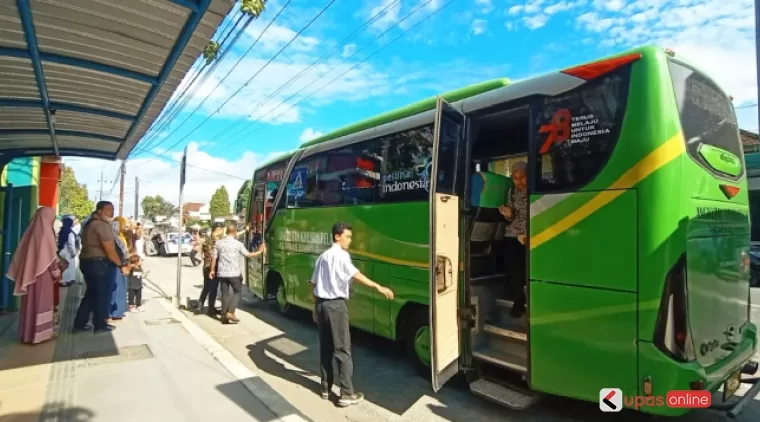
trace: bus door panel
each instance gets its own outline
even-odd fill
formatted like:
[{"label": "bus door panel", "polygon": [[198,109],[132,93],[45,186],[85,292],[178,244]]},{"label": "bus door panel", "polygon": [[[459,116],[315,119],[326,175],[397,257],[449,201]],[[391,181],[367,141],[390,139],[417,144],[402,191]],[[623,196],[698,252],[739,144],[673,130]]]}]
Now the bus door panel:
[{"label": "bus door panel", "polygon": [[430,199],[430,219],[429,223],[430,237],[429,279],[430,293],[431,370],[432,386],[436,392],[452,377],[459,372],[460,344],[459,310],[460,290],[459,278],[460,236],[460,202],[457,193],[455,177],[459,153],[464,142],[466,117],[439,97],[437,106],[429,181]]},{"label": "bus door panel", "polygon": [[[374,294],[375,290],[354,281],[351,283],[350,292],[350,300],[348,300],[349,320],[352,326],[366,331],[372,333],[374,332]],[[372,270],[373,265],[369,262],[361,260],[353,260],[353,263],[361,273],[372,279],[376,278]]]},{"label": "bus door panel", "polygon": [[[253,228],[250,234],[252,240],[250,244],[245,246],[256,248],[259,242],[263,241],[263,235],[266,226],[265,209],[266,183],[255,183],[251,192],[252,198],[251,203],[250,218]],[[248,258],[247,271],[247,279],[249,288],[253,294],[260,298],[265,299],[264,290],[264,273],[268,252],[253,258]]]}]

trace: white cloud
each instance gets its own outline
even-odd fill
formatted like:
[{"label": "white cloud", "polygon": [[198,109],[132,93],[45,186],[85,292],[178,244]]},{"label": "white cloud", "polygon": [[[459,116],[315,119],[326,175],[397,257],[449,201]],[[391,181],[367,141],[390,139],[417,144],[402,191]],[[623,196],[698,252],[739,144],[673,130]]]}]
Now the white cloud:
[{"label": "white cloud", "polygon": [[[507,30],[515,28],[514,17],[518,18],[529,28],[534,29],[546,25],[549,17],[561,12],[574,11],[573,19],[581,32],[577,34],[579,45],[596,45],[600,50],[593,54],[606,54],[637,46],[652,44],[673,49],[677,54],[686,58],[714,78],[728,94],[733,95],[735,104],[739,106],[751,104],[757,101],[757,92],[754,31],[754,16],[749,11],[753,10],[753,0],[529,0],[523,5],[512,6],[507,12],[510,16],[505,24]],[[739,113],[740,126],[750,128],[758,128],[756,113]]]},{"label": "white cloud", "polygon": [[356,51],[356,44],[352,43],[344,46],[342,53],[342,57],[346,58],[354,55]]},{"label": "white cloud", "polygon": [[[233,69],[234,61],[226,60],[220,63],[211,76],[197,89],[185,110],[192,111],[203,102],[200,110],[206,114],[215,113],[221,117],[237,118],[247,116],[271,124],[295,123],[300,121],[302,107],[316,103],[325,104],[338,100],[347,101],[356,101],[387,94],[390,89],[390,78],[387,74],[377,71],[368,62],[356,66],[357,61],[338,58],[328,58],[309,68],[320,57],[316,55],[295,53],[267,64],[270,59],[257,56],[243,58],[238,66]],[[307,100],[299,102],[309,95]]]},{"label": "white cloud", "polygon": [[310,127],[308,127],[303,131],[299,137],[299,142],[304,143],[316,138],[317,138],[323,135],[323,133],[319,131],[317,131]]},{"label": "white cloud", "polygon": [[[238,190],[244,181],[251,178],[255,167],[283,153],[275,152],[263,156],[249,151],[245,152],[236,160],[227,160],[213,156],[204,151],[198,151],[199,143],[191,142],[188,147],[188,169],[183,201],[207,203],[216,189],[224,185],[230,194],[230,199],[233,203]],[[135,200],[135,177],[139,178],[139,202],[147,195],[160,195],[176,205],[179,199],[179,163],[162,159],[154,159],[148,156],[129,160],[126,166],[125,188],[123,212],[124,216],[133,216]],[[63,161],[74,170],[78,180],[87,185],[90,199],[95,201],[99,199],[100,177],[102,169],[104,177],[104,200],[110,200],[116,205],[118,213],[119,194],[118,171],[121,162],[92,159],[71,158]],[[169,158],[180,161],[182,151],[166,154]]]},{"label": "white cloud", "polygon": [[526,26],[531,29],[537,29],[544,26],[548,20],[548,16],[541,14],[529,16],[523,19]]},{"label": "white cloud", "polygon": [[492,0],[475,0],[475,4],[481,9],[479,9],[480,13],[487,14],[494,10]]},{"label": "white cloud", "polygon": [[[279,50],[296,37],[297,32],[292,29],[285,26],[274,23],[267,28],[268,20],[255,20],[245,29],[245,34],[249,42],[243,42],[247,49],[257,38],[259,40],[253,49],[260,53],[273,53]],[[287,48],[288,52],[296,52],[313,51],[319,45],[320,40],[314,37],[303,35],[299,35]]]},{"label": "white cloud", "polygon": [[[728,94],[733,96],[736,106],[757,102],[757,89],[753,15],[746,12],[753,9],[753,0],[739,0],[728,2],[721,0],[680,0],[668,8],[663,0],[644,0],[632,4],[620,13],[602,19],[596,13],[589,13],[576,18],[581,26],[593,32],[605,32],[604,46],[614,45],[618,49],[650,43],[673,49],[676,53],[694,63],[698,68],[711,76]],[[740,125],[752,128],[758,127],[756,117],[741,118],[746,115],[740,114]],[[624,18],[626,13],[633,15],[628,19]]]},{"label": "white cloud", "polygon": [[475,19],[472,23],[472,30],[474,35],[480,35],[486,32],[487,31],[488,23],[487,21],[480,19]]},{"label": "white cloud", "polygon": [[394,0],[383,0],[380,4],[372,8],[369,13],[368,18],[382,13],[371,25],[371,27],[379,31],[383,31],[398,22],[400,18],[401,2]]}]

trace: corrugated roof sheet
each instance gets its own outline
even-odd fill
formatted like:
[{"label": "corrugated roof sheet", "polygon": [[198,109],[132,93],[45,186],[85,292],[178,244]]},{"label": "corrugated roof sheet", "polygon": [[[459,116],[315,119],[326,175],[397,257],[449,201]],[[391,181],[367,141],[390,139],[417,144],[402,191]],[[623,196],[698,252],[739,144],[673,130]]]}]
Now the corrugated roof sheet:
[{"label": "corrugated roof sheet", "polygon": [[0,153],[5,157],[32,155],[75,155],[123,160],[146,133],[232,7],[234,0],[0,0]]}]

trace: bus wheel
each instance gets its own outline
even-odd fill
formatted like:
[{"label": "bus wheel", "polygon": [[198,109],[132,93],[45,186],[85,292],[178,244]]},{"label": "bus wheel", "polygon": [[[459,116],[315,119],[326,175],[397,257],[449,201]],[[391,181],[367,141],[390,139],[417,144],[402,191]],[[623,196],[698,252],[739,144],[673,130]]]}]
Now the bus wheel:
[{"label": "bus wheel", "polygon": [[411,316],[407,325],[407,331],[405,341],[408,352],[415,368],[423,377],[430,377],[431,346],[430,348],[430,330],[428,317],[428,313],[421,309],[414,312]]},{"label": "bus wheel", "polygon": [[276,295],[276,304],[278,312],[284,315],[290,315],[292,308],[288,302],[286,296],[286,292],[283,280],[278,280],[277,284]]}]

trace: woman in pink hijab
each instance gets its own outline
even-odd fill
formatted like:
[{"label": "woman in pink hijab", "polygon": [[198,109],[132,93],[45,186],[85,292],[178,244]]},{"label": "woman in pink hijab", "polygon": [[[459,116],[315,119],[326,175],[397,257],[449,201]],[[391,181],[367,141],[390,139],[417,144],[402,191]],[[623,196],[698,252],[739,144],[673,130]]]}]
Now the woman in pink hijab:
[{"label": "woman in pink hijab", "polygon": [[19,330],[22,343],[34,344],[52,339],[55,325],[54,316],[54,291],[67,262],[59,260],[56,252],[57,246],[53,226],[55,219],[55,211],[49,207],[40,207],[36,211],[15,252],[7,276],[15,282],[14,295],[23,296],[21,305]]}]

